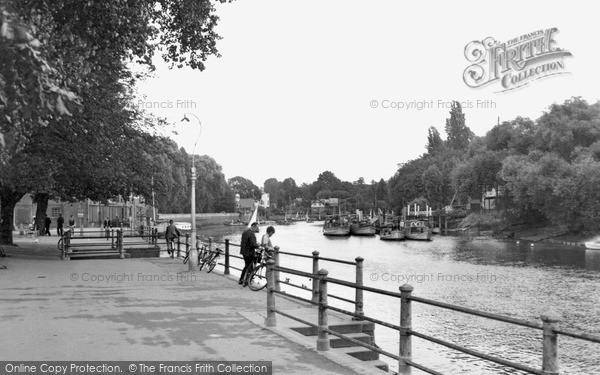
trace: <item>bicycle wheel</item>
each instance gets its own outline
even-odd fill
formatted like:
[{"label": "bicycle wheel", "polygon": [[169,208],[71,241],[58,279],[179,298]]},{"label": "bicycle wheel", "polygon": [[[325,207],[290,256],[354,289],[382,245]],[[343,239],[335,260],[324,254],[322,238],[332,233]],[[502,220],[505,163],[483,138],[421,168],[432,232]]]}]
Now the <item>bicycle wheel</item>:
[{"label": "bicycle wheel", "polygon": [[261,264],[254,268],[251,273],[249,279],[248,286],[252,291],[258,291],[266,287],[267,283],[266,272],[266,264]]},{"label": "bicycle wheel", "polygon": [[207,261],[211,258],[211,254],[210,252],[206,252],[203,256],[198,258],[198,262],[199,270],[202,270],[204,266],[209,262]]}]

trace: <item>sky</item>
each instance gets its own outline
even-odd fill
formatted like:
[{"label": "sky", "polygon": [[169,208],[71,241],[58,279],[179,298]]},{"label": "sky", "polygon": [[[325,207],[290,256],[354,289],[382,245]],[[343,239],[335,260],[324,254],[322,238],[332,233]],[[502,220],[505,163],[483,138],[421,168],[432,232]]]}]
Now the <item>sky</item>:
[{"label": "sky", "polygon": [[[367,183],[392,177],[400,165],[425,153],[428,127],[435,126],[445,140],[444,126],[452,100],[462,101],[467,124],[477,136],[482,136],[500,121],[512,120],[518,116],[536,119],[554,103],[561,103],[573,96],[581,96],[591,104],[599,100],[600,71],[597,67],[600,55],[595,43],[600,27],[594,11],[583,1],[562,2],[554,1],[453,2],[441,1],[313,1],[239,0],[216,6],[220,20],[217,32],[224,38],[216,44],[222,57],[209,59],[203,72],[186,68],[169,70],[167,64],[159,62],[155,76],[139,84],[139,105],[155,115],[166,119],[176,133],[170,137],[191,154],[197,139],[195,154],[211,156],[220,164],[227,179],[237,176],[248,178],[260,188],[268,177],[283,180],[291,176],[298,185],[314,182],[323,171],[330,171],[342,180],[353,182],[362,177]],[[465,49],[469,43],[491,37],[511,48],[528,37],[552,28],[558,29],[551,35],[553,47],[568,51],[572,55],[556,59],[563,65],[538,69],[534,79],[551,72],[560,73],[529,81],[526,85],[505,91],[499,79],[476,88],[467,86],[462,74],[472,63],[465,56]],[[179,122],[186,112],[191,122]],[[507,71],[514,77],[519,73],[515,69]]]}]

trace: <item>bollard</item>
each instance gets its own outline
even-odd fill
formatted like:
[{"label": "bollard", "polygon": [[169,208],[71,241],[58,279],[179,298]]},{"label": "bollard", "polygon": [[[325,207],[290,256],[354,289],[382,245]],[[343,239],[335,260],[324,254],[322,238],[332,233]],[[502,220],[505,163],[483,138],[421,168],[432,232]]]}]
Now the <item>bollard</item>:
[{"label": "bollard", "polygon": [[115,230],[113,229],[111,229],[111,249],[115,249],[116,248],[115,245]]},{"label": "bollard", "polygon": [[[357,287],[355,290],[355,314],[357,315],[364,316],[363,305],[363,290]],[[360,257],[355,258],[356,264],[356,285],[359,287],[363,287],[363,264],[364,258]],[[362,318],[358,317],[353,317],[353,320],[362,320]]]},{"label": "bollard", "polygon": [[411,336],[408,332],[412,327],[411,304],[410,297],[414,287],[406,283],[399,288],[401,293],[400,319],[399,344],[399,350],[398,373],[403,374],[411,374],[411,366],[406,362],[412,359],[412,353]]},{"label": "bollard", "polygon": [[269,327],[276,327],[275,297],[274,292],[274,273],[273,268],[275,264],[274,260],[271,259],[267,261],[267,269],[266,273],[267,281],[267,315],[265,319],[265,325]]},{"label": "bollard", "polygon": [[311,301],[315,303],[319,302],[318,301],[319,289],[318,291],[319,285],[319,281],[317,276],[318,272],[318,260],[319,252],[315,250],[312,254],[313,256],[313,267],[312,272],[314,276],[313,275],[312,286],[312,291],[313,293]]},{"label": "bollard", "polygon": [[[280,283],[280,271],[278,270],[274,270],[274,288],[277,292],[281,290]],[[279,267],[280,266],[279,259],[279,249],[281,249],[277,246],[274,247],[273,255],[273,259],[275,263],[275,267]]]},{"label": "bollard", "polygon": [[543,323],[543,343],[542,374],[547,375],[555,375],[559,374],[558,349],[558,334],[553,330],[557,329],[558,322],[560,322],[560,318],[554,315],[542,315],[541,319]]},{"label": "bollard", "polygon": [[123,234],[122,230],[117,230],[117,237],[118,235],[117,242],[118,246],[119,256],[120,259],[124,259],[124,253],[123,238]]},{"label": "bollard", "polygon": [[230,265],[229,260],[230,262],[229,253],[230,249],[229,248],[229,239],[225,239],[225,264],[224,273],[225,275],[229,275],[230,273],[230,268],[229,270]]},{"label": "bollard", "polygon": [[318,303],[319,301],[318,314],[318,327],[317,350],[320,351],[326,351],[330,350],[330,342],[328,332],[323,329],[328,329],[327,302],[328,298],[327,291],[327,283],[326,278],[328,274],[327,270],[323,269],[318,271],[319,288],[319,296]]}]

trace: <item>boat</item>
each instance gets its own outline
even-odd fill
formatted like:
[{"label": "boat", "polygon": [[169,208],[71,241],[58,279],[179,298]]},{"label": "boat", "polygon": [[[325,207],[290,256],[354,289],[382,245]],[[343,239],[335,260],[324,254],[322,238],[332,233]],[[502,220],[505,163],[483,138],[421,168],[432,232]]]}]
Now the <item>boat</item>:
[{"label": "boat", "polygon": [[250,228],[252,224],[252,223],[257,222],[258,224],[258,205],[257,205],[247,225],[247,228]]},{"label": "boat", "polygon": [[225,220],[224,225],[231,226],[244,226],[247,224],[243,222],[238,220],[229,220],[231,221],[226,221]]},{"label": "boat", "polygon": [[339,216],[336,216],[326,219],[323,228],[323,235],[328,236],[350,236],[350,226],[348,225],[348,221],[344,218]]},{"label": "boat", "polygon": [[398,241],[406,239],[405,233],[402,227],[395,225],[390,224],[380,229],[379,235],[381,240],[392,241]]},{"label": "boat", "polygon": [[406,239],[413,240],[427,240],[427,241],[431,240],[432,234],[432,230],[429,225],[428,221],[415,219],[417,220],[407,220],[405,223],[405,235]]},{"label": "boat", "polygon": [[585,248],[591,250],[600,250],[600,242],[596,241],[591,241],[589,242],[585,242]]},{"label": "boat", "polygon": [[366,221],[361,221],[359,222],[353,222],[350,226],[350,232],[352,235],[363,236],[374,236],[376,233],[375,227],[373,225]]},{"label": "boat", "polygon": [[187,222],[174,222],[175,227],[180,230],[187,230],[191,231],[192,228],[191,223]]}]

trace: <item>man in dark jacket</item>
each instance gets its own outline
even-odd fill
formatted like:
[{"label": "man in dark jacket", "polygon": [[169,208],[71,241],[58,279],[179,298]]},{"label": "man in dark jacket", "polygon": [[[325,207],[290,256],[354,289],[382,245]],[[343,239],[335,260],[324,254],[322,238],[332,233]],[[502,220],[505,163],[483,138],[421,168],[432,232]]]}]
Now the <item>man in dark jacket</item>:
[{"label": "man in dark jacket", "polygon": [[60,213],[57,219],[57,232],[58,236],[63,236],[64,234],[63,227],[64,223],[64,219]]},{"label": "man in dark jacket", "polygon": [[51,236],[50,230],[50,226],[52,221],[46,214],[44,221],[45,228],[44,233],[44,235],[48,235]]},{"label": "man in dark jacket", "polygon": [[252,223],[250,228],[243,232],[241,240],[240,249],[240,253],[244,259],[245,265],[243,269],[238,283],[246,287],[248,283],[247,279],[250,272],[251,266],[254,262],[255,258],[255,249],[259,248],[255,235],[259,230],[258,223]]},{"label": "man in dark jacket", "polygon": [[173,224],[173,220],[169,220],[169,225],[166,229],[165,236],[167,243],[167,249],[168,253],[173,260],[174,257],[174,252],[173,243],[174,239],[180,237],[181,233],[177,227]]}]

